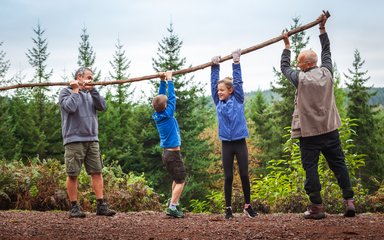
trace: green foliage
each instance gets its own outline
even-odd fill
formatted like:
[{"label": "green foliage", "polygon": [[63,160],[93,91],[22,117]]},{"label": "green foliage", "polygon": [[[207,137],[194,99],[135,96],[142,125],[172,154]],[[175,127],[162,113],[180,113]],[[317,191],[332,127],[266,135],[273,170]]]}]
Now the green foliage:
[{"label": "green foliage", "polygon": [[254,134],[250,134],[250,138],[255,144],[255,145],[259,150],[257,153],[257,158],[261,160],[262,168],[255,170],[260,173],[265,172],[266,165],[269,160],[281,155],[282,150],[282,146],[276,146],[276,143],[279,142],[281,137],[275,133],[280,131],[278,123],[276,118],[274,118],[275,114],[271,105],[267,103],[261,91],[258,91],[254,97],[252,97],[246,107],[247,118],[251,120],[253,124],[253,128],[249,128],[251,132],[254,128]]},{"label": "green foliage", "polygon": [[[302,212],[307,202],[306,194],[303,188],[305,179],[305,172],[301,166],[300,149],[297,139],[291,139],[290,134],[284,135],[288,139],[284,145],[284,150],[285,154],[283,159],[275,160],[271,160],[267,167],[269,174],[253,180],[252,193],[252,199],[256,201],[262,202],[271,207],[271,212]],[[348,118],[343,120],[343,124],[340,130],[340,136],[347,166],[350,172],[350,175],[354,190],[356,194],[355,200],[358,206],[364,206],[367,192],[361,185],[360,180],[356,174],[359,169],[364,165],[364,155],[352,153],[354,145],[351,139],[353,122]],[[323,154],[320,157],[318,170],[322,188],[321,192],[328,212],[340,212],[342,208],[341,192],[333,173],[329,168],[325,160]]]},{"label": "green foliage", "polygon": [[377,139],[381,137],[378,133],[378,126],[374,120],[376,113],[373,109],[373,106],[369,105],[369,99],[376,94],[369,91],[369,87],[365,86],[366,82],[371,78],[367,76],[368,71],[361,71],[365,62],[361,57],[359,51],[355,50],[354,54],[353,69],[348,69],[349,75],[344,74],[349,81],[346,84],[350,91],[348,93],[348,111],[347,113],[349,118],[356,119],[358,124],[352,128],[356,133],[356,135],[352,137],[355,143],[356,151],[366,154],[366,167],[363,168],[361,172],[363,181],[371,190],[376,189],[370,180],[370,176],[383,180],[384,169],[376,167],[381,165],[382,160],[380,160],[380,147],[377,143]]},{"label": "green foliage", "polygon": [[[69,208],[65,185],[66,174],[64,165],[58,161],[50,159],[46,160],[42,160],[35,158],[26,165],[21,162],[10,162],[0,161],[0,169],[2,173],[0,176],[0,201],[3,208],[10,209],[8,208],[35,210],[53,210],[51,209],[66,210]],[[110,203],[116,210],[123,211],[160,210],[159,196],[149,187],[147,182],[143,175],[138,176],[132,173],[126,174],[123,172],[120,166],[115,163],[111,165],[104,167],[103,171],[104,183],[105,184],[104,191]],[[92,190],[90,177],[85,173],[84,167],[78,178],[79,185],[78,189],[79,201],[82,206],[85,210],[94,210],[96,202],[95,196]]]},{"label": "green foliage", "polygon": [[219,191],[212,190],[209,194],[204,197],[208,200],[191,199],[190,202],[190,207],[192,212],[197,213],[220,213],[223,211],[224,207],[224,196],[222,191],[218,192]]}]

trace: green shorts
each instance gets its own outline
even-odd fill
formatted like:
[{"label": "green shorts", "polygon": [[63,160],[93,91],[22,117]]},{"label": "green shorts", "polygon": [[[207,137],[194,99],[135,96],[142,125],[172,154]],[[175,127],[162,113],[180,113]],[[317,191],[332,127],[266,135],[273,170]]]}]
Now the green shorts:
[{"label": "green shorts", "polygon": [[69,143],[64,146],[65,150],[64,156],[66,168],[66,172],[68,176],[78,176],[80,173],[83,162],[84,163],[87,174],[100,173],[102,172],[103,165],[102,161],[98,142],[76,142],[74,143]]}]

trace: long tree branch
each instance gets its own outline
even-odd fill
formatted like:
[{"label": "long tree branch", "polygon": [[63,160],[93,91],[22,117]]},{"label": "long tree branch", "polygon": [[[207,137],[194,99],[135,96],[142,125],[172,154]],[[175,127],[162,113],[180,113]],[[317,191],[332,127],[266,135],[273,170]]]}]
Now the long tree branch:
[{"label": "long tree branch", "polygon": [[[121,84],[153,79],[159,77],[159,74],[155,73],[157,74],[148,75],[140,77],[130,78],[123,80],[102,81],[89,83],[88,85],[103,85],[103,86],[115,84]],[[35,87],[58,86],[65,86],[69,85],[69,82],[45,82],[43,83],[38,83],[18,84],[10,86],[2,87],[1,86],[0,91],[1,91],[19,88]],[[274,43],[278,42],[283,39],[283,35],[278,36],[261,43],[242,50],[241,53],[243,55],[254,51],[270,45]],[[314,21],[291,30],[287,32],[289,36],[293,35],[313,27],[320,23],[322,20],[322,18],[318,18]],[[175,71],[171,74],[176,75],[184,74],[188,73],[203,69],[212,65],[212,62],[208,62],[203,64],[188,68]],[[232,55],[228,55],[221,58],[220,62],[223,62],[232,59]],[[328,17],[330,16],[329,11],[324,12]]]}]

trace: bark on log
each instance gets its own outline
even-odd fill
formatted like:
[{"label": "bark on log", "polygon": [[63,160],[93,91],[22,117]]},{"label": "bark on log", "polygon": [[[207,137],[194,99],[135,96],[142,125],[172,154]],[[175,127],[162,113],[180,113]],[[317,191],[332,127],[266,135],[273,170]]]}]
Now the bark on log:
[{"label": "bark on log", "polygon": [[[93,82],[88,85],[101,85],[103,86],[115,84],[121,84],[153,79],[160,77],[157,73],[155,74],[121,80],[103,81]],[[35,87],[58,86],[65,86],[69,85],[69,82],[45,82],[43,83],[38,83],[18,84],[4,87],[0,87],[0,91],[2,91],[19,88]],[[243,55],[254,51],[270,45],[274,43],[278,42],[283,39],[283,35],[281,35],[261,43],[242,50],[241,53]],[[319,17],[314,21],[296,28],[288,31],[288,36],[298,33],[313,27],[320,23],[323,20]],[[184,74],[197,71],[211,66],[213,64],[210,62],[188,68],[175,71],[171,74],[176,75]],[[223,62],[232,59],[232,55],[228,55],[221,58],[220,62]],[[324,13],[329,17],[330,15],[328,11]]]}]

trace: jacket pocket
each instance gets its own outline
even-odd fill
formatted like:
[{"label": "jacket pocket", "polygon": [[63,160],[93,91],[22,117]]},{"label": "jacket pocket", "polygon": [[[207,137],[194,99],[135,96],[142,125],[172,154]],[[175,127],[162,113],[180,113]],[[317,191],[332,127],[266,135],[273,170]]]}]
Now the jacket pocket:
[{"label": "jacket pocket", "polygon": [[295,130],[300,129],[300,119],[298,114],[294,114],[296,115],[293,115],[292,124],[292,130]]}]

